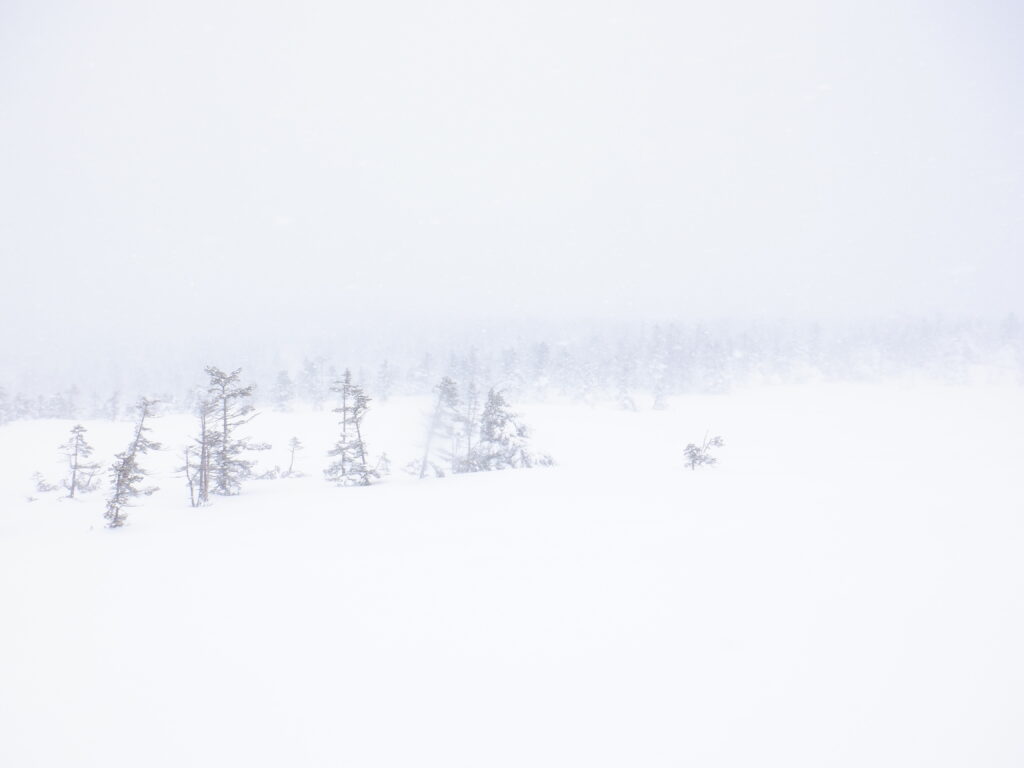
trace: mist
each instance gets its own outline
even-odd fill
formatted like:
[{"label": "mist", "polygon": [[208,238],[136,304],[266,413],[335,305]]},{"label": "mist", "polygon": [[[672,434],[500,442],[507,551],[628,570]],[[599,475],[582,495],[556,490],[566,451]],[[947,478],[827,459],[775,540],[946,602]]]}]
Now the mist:
[{"label": "mist", "polygon": [[284,343],[360,328],[452,327],[529,321],[801,318],[818,320],[944,314],[997,316],[1021,310],[1022,262],[1022,13],[1013,3],[717,3],[531,3],[483,6],[472,3],[6,3],[0,11],[0,223],[2,347],[9,361],[45,348],[48,356],[102,361],[116,344],[225,344],[274,336]]}]

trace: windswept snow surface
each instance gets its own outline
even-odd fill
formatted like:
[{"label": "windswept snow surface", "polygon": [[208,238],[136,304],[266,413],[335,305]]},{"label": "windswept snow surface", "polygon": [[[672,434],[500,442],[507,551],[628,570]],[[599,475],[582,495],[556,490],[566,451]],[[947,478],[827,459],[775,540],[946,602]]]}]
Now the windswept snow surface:
[{"label": "windswept snow surface", "polygon": [[[264,413],[251,424],[251,434],[276,446],[259,461],[287,465],[287,439],[295,434],[308,446],[297,462],[309,477],[249,483],[241,495],[191,510],[182,480],[172,475],[192,420],[170,415],[153,422],[154,434],[170,450],[147,459],[162,490],[130,511],[128,528],[102,528],[103,491],[72,502],[49,494],[29,504],[33,470],[57,480],[56,458],[72,422],[21,422],[0,427],[0,767],[285,766],[1010,766],[1024,765],[1024,398],[1020,388],[824,387],[673,399],[669,411],[628,412],[563,402],[522,406],[538,447],[556,457],[558,467],[418,481],[399,472],[377,487],[334,489],[320,476],[335,430],[330,412]],[[388,450],[397,468],[418,456],[428,401],[401,398],[375,407],[365,424],[372,451]],[[718,466],[692,472],[683,468],[683,447],[707,431],[726,438]],[[84,423],[104,464],[129,441],[130,423]]]}]

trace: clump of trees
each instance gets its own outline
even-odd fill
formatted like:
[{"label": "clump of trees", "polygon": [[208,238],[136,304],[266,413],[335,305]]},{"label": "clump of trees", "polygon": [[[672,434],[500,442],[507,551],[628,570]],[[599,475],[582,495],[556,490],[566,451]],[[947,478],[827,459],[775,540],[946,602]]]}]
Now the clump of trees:
[{"label": "clump of trees", "polygon": [[142,398],[136,406],[137,418],[133,439],[126,450],[116,455],[115,460],[109,471],[111,487],[111,494],[107,501],[104,517],[107,521],[107,528],[119,528],[125,524],[127,516],[124,510],[131,505],[132,500],[141,495],[150,495],[159,489],[155,487],[140,487],[148,473],[139,465],[139,458],[150,451],[159,450],[161,445],[145,436],[151,429],[145,424],[151,416],[155,401]]},{"label": "clump of trees", "polygon": [[61,449],[68,462],[69,468],[69,476],[64,482],[64,486],[68,491],[68,498],[74,498],[76,492],[88,492],[94,489],[95,485],[96,475],[100,467],[98,462],[88,461],[95,451],[86,440],[84,436],[87,430],[82,425],[78,424],[71,429],[71,434],[67,442],[61,445]]},{"label": "clump of trees", "polygon": [[684,450],[686,460],[686,464],[691,470],[695,470],[699,466],[705,465],[710,466],[717,463],[717,458],[711,455],[710,449],[724,446],[724,440],[719,436],[714,436],[709,439],[706,434],[701,444],[689,443]]},{"label": "clump of trees", "polygon": [[189,489],[191,506],[195,507],[207,504],[211,493],[217,495],[236,495],[241,492],[242,483],[254,476],[253,469],[256,463],[247,457],[247,452],[268,449],[270,445],[254,442],[247,436],[240,435],[239,430],[258,415],[251,403],[254,386],[241,384],[240,368],[227,373],[216,367],[210,366],[204,369],[209,379],[205,394],[194,407],[198,423],[198,434],[184,450],[184,465],[180,468]]},{"label": "clump of trees", "polygon": [[464,402],[459,396],[457,385],[451,377],[444,377],[435,389],[437,397],[430,421],[423,458],[418,467],[419,478],[425,477],[430,468],[438,478],[445,475],[445,466],[453,473],[464,473],[551,465],[551,456],[534,454],[529,447],[529,432],[519,416],[510,407],[502,391],[491,388],[481,412],[476,386],[470,383]]}]

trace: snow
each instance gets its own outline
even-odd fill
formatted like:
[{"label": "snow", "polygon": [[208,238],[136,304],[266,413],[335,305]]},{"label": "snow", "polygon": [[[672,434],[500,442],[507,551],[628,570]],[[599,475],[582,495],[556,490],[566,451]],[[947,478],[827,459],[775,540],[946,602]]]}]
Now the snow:
[{"label": "snow", "polygon": [[[124,530],[102,528],[103,491],[70,501],[49,493],[30,503],[32,472],[60,479],[58,450],[74,422],[32,421],[0,426],[0,766],[683,766],[1018,766],[1024,763],[1024,559],[1024,407],[1019,387],[837,386],[762,388],[718,396],[673,398],[669,410],[632,412],[560,402],[519,405],[539,450],[553,454],[557,467],[421,480],[400,473],[371,488],[334,488],[321,478],[335,430],[330,412],[263,413],[251,425],[250,434],[275,445],[260,464],[287,466],[287,440],[295,434],[307,446],[295,462],[309,477],[248,483],[242,495],[191,510],[182,480],[172,474],[192,420],[172,414],[153,421],[153,436],[169,450],[146,459],[161,490],[132,510]],[[418,456],[429,399],[401,398],[373,404],[365,428],[372,453],[387,450],[396,469]],[[104,464],[129,441],[130,423],[83,422]],[[684,470],[682,448],[709,432],[726,438],[716,467]]]}]

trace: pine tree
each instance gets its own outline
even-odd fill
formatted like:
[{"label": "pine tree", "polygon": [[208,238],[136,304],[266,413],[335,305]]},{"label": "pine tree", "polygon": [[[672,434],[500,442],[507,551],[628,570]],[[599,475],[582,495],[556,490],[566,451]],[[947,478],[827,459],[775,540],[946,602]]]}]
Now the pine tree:
[{"label": "pine tree", "polygon": [[288,411],[295,395],[295,387],[287,370],[280,370],[277,375],[274,387],[273,396],[274,406],[277,411]]},{"label": "pine tree", "polygon": [[229,374],[211,366],[204,370],[210,378],[208,388],[210,414],[213,419],[209,435],[210,447],[209,459],[212,483],[211,492],[220,495],[235,495],[240,492],[242,481],[251,477],[254,462],[242,458],[244,452],[253,448],[247,438],[236,437],[238,429],[251,421],[256,414],[252,405],[246,401],[252,396],[253,386],[242,386],[239,379],[240,369],[236,369]]},{"label": "pine tree", "polygon": [[386,359],[378,369],[375,386],[377,395],[382,402],[387,402],[393,390],[395,381],[395,370]]},{"label": "pine tree", "polygon": [[426,476],[428,466],[433,466],[436,475],[443,476],[444,472],[438,465],[430,461],[431,451],[435,438],[441,439],[447,443],[446,458],[454,470],[457,448],[454,443],[459,415],[458,411],[459,401],[457,386],[454,380],[446,376],[435,388],[437,398],[434,411],[432,415],[419,474],[420,479]]},{"label": "pine tree", "polygon": [[304,447],[297,437],[292,437],[289,442],[290,456],[290,461],[288,469],[284,474],[285,477],[298,476],[302,476],[302,472],[295,472],[294,468],[295,456],[297,452],[304,450]]},{"label": "pine tree", "polygon": [[488,471],[512,468],[527,468],[539,465],[550,465],[552,461],[549,456],[534,457],[528,449],[528,431],[525,426],[519,423],[518,416],[511,411],[502,393],[492,388],[489,392],[480,420],[479,440],[471,452],[471,471]]},{"label": "pine tree", "polygon": [[12,420],[12,409],[10,399],[6,390],[0,385],[0,426]]},{"label": "pine tree", "polygon": [[474,449],[476,444],[474,439],[479,429],[479,393],[475,383],[471,382],[467,388],[464,404],[458,419],[458,425],[454,440],[455,445],[453,461],[453,472],[462,473],[478,471],[479,467],[475,466],[475,458]]},{"label": "pine tree", "polygon": [[700,446],[693,443],[688,444],[684,450],[688,466],[694,471],[698,466],[706,465],[710,466],[717,463],[717,459],[710,455],[710,449],[714,447],[720,447],[724,446],[724,441],[719,435],[709,439],[706,434]]},{"label": "pine tree", "polygon": [[118,454],[109,472],[110,476],[112,493],[107,502],[104,516],[107,521],[107,528],[118,528],[124,525],[126,521],[125,508],[131,506],[131,500],[141,495],[149,495],[156,491],[156,487],[142,488],[138,487],[148,473],[138,465],[138,458],[152,450],[160,450],[160,444],[145,437],[150,428],[146,426],[146,421],[151,415],[155,401],[142,398],[137,405],[138,419],[132,441],[126,450]]},{"label": "pine tree", "polygon": [[322,409],[326,394],[324,383],[326,362],[323,358],[319,357],[314,360],[305,357],[299,376],[297,389],[300,398],[317,410]]},{"label": "pine tree", "polygon": [[98,463],[88,461],[94,451],[83,436],[87,430],[80,424],[72,428],[69,440],[61,446],[62,451],[68,461],[70,473],[69,478],[63,482],[70,498],[74,498],[76,491],[87,492],[93,489],[95,476],[100,466]]},{"label": "pine tree", "polygon": [[325,471],[326,479],[340,486],[367,485],[380,475],[376,468],[370,468],[368,464],[366,446],[362,436],[362,421],[367,411],[370,400],[365,394],[362,388],[352,383],[351,372],[346,368],[342,379],[333,383],[331,390],[339,396],[339,405],[332,411],[340,415],[341,435],[333,448],[327,454],[336,459]]}]

